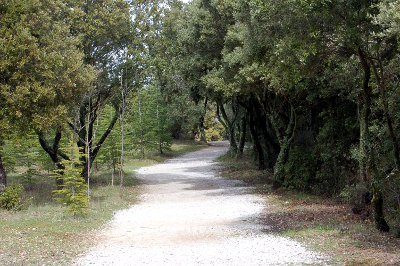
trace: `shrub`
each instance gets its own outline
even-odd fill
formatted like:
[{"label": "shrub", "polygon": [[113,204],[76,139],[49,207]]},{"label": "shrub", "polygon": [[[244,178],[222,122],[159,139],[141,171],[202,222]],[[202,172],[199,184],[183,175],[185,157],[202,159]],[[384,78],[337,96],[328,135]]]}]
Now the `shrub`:
[{"label": "shrub", "polygon": [[306,148],[301,146],[295,146],[290,150],[289,154],[289,158],[288,162],[284,166],[285,175],[285,179],[284,186],[289,189],[304,191],[309,191],[313,183],[315,175],[315,159],[314,159],[310,148]]},{"label": "shrub", "polygon": [[23,204],[22,195],[24,191],[24,187],[22,185],[18,184],[19,185],[11,185],[6,187],[0,194],[0,208],[2,208],[8,210],[12,210],[17,211],[22,209]]}]

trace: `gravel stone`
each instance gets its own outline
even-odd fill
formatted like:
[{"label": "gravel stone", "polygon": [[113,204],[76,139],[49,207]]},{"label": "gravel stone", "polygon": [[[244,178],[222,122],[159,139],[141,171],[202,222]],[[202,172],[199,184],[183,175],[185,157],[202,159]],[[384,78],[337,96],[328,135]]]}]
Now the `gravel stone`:
[{"label": "gravel stone", "polygon": [[217,166],[213,161],[228,150],[225,142],[216,142],[211,146],[200,151],[190,153],[155,166],[141,168],[136,173],[143,183],[142,188],[143,194],[137,204],[128,209],[117,212],[111,222],[100,232],[99,243],[75,261],[77,265],[244,265],[287,265],[324,264],[325,259],[322,255],[311,251],[296,241],[266,233],[268,228],[256,222],[265,207],[265,199],[251,193],[251,189],[240,181],[222,179],[217,174]]}]

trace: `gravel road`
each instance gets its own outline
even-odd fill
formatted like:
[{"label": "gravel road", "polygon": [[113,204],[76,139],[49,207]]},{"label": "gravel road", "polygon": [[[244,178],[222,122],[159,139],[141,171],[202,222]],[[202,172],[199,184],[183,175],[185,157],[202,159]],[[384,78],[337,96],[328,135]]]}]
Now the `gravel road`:
[{"label": "gravel road", "polygon": [[221,142],[200,151],[190,153],[162,164],[139,169],[137,173],[143,184],[142,189],[143,193],[138,204],[117,213],[112,221],[100,233],[98,244],[77,260],[75,264],[82,265],[246,265],[285,265],[324,264],[322,256],[310,251],[299,243],[292,240],[265,233],[264,226],[260,225],[257,218],[266,206],[266,200],[251,193],[251,189],[239,181],[225,180],[217,176],[217,166],[212,161],[227,151],[226,143]]}]

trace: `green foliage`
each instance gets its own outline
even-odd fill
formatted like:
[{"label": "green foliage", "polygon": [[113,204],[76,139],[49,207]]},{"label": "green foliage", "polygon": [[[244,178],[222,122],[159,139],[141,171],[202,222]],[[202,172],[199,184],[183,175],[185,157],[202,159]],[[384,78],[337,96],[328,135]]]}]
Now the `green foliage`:
[{"label": "green foliage", "polygon": [[83,177],[81,175],[83,167],[81,157],[84,156],[79,150],[72,138],[69,144],[70,146],[64,149],[64,152],[70,156],[70,160],[62,160],[61,163],[64,167],[64,169],[55,170],[54,177],[62,181],[62,186],[53,192],[56,199],[59,203],[64,204],[68,208],[68,212],[71,212],[75,217],[78,215],[85,215],[87,211],[89,198],[87,194],[87,190],[88,188]]},{"label": "green foliage", "polygon": [[2,208],[8,210],[18,211],[22,209],[23,205],[23,199],[22,199],[24,191],[24,187],[22,185],[18,184],[15,184],[8,186],[1,192],[0,193],[0,208]]},{"label": "green foliage", "polygon": [[18,172],[19,177],[21,182],[24,186],[26,190],[31,190],[38,177],[41,175],[40,171],[49,171],[53,169],[54,165],[50,159],[40,146],[36,134],[27,134],[23,136],[9,135],[9,139],[5,141],[2,150],[2,157],[5,168],[10,172]]},{"label": "green foliage", "polygon": [[0,102],[2,106],[2,116],[0,122],[5,117],[14,123],[0,124],[1,132],[10,125],[23,131],[33,129],[40,131],[50,126],[60,124],[60,120],[65,119],[68,111],[68,107],[77,101],[82,92],[88,87],[92,79],[93,70],[83,64],[83,53],[78,50],[79,40],[70,34],[70,26],[66,22],[64,15],[68,7],[61,1],[16,0],[2,2],[0,8],[0,34],[1,38],[0,55],[0,74],[2,78],[0,82]]},{"label": "green foliage", "polygon": [[[162,153],[171,147],[172,138],[193,138],[204,128],[207,140],[219,140],[228,136],[235,154],[242,121],[247,127],[247,142],[252,143],[260,167],[271,167],[279,184],[292,189],[306,190],[330,196],[341,193],[345,198],[358,197],[361,183],[367,191],[373,188],[376,197],[383,193],[387,213],[392,217],[398,217],[400,185],[393,176],[400,164],[398,150],[400,135],[399,59],[400,35],[399,0],[359,1],[326,1],[194,0],[186,5],[179,1],[155,0],[132,1],[118,0],[83,1],[14,0],[0,2],[0,152],[6,169],[20,173],[19,180],[29,191],[42,171],[58,167],[57,177],[64,181],[64,187],[54,194],[76,215],[86,210],[85,185],[81,177],[87,159],[74,149],[88,150],[93,166],[104,164],[113,168],[114,173],[120,166],[122,129],[124,129],[124,155],[135,156],[150,151]],[[37,143],[37,134],[47,137],[58,129],[54,144],[42,145],[54,163],[46,157]],[[60,139],[72,126],[76,135],[64,153],[57,148],[66,143],[66,138]]]},{"label": "green foliage", "polygon": [[168,112],[165,104],[162,99],[157,87],[150,85],[137,92],[139,93],[131,100],[131,106],[129,122],[129,130],[130,141],[136,149],[141,151],[143,156],[144,150],[159,150],[161,154],[164,149],[169,149],[172,142],[172,136],[170,132],[171,122],[169,119]]},{"label": "green foliage", "polygon": [[220,141],[224,139],[225,135],[225,129],[221,123],[217,120],[217,115],[215,110],[215,106],[212,106],[207,109],[206,115],[204,119],[204,124],[206,139],[208,141]]},{"label": "green foliage", "polygon": [[[102,148],[97,156],[95,164],[106,165],[112,168],[116,173],[118,168],[119,170],[119,165],[121,153],[121,134],[120,125],[118,122],[114,127],[111,133],[102,146]],[[108,126],[114,115],[116,111],[114,107],[110,105],[106,105],[103,109],[99,115],[95,124],[95,132],[104,132]],[[125,142],[126,147],[128,151],[133,148],[129,140]],[[96,142],[97,137],[93,140]]]},{"label": "green foliage", "polygon": [[289,153],[289,157],[288,161],[284,166],[285,177],[284,186],[290,189],[294,189],[302,191],[310,191],[310,187],[313,182],[315,175],[316,164],[311,150],[304,147],[297,145],[291,149]]}]

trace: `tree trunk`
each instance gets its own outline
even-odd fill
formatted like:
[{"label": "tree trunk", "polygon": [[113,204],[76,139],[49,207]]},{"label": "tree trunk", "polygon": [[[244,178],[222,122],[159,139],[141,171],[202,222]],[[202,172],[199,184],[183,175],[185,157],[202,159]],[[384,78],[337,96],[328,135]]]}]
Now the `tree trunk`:
[{"label": "tree trunk", "polygon": [[[122,121],[121,123],[121,157],[120,174],[120,185],[121,189],[123,185],[124,174],[123,170],[123,166],[124,154],[123,156],[124,150],[124,125]],[[123,119],[123,114],[121,118]]]},{"label": "tree trunk", "polygon": [[[39,141],[40,144],[44,151],[48,154],[52,161],[56,166],[59,171],[59,174],[62,175],[65,168],[65,167],[61,162],[61,158],[66,159],[64,160],[69,160],[69,157],[61,151],[59,149],[59,145],[62,135],[62,128],[63,127],[59,126],[56,131],[56,133],[52,147],[45,138],[43,134],[39,132],[37,133]],[[57,178],[56,181],[57,189],[61,189],[64,183],[62,178]]]},{"label": "tree trunk", "polygon": [[157,131],[159,136],[158,143],[159,152],[162,156],[164,154],[163,149],[163,141],[162,139],[163,129],[161,128],[160,113],[158,90],[157,88],[156,91],[156,102],[157,106],[156,106],[157,124]]},{"label": "tree trunk", "polygon": [[93,139],[92,137],[89,140],[89,136],[92,136],[93,133],[91,125],[91,102],[89,98],[89,106],[88,119],[86,129],[87,129],[86,136],[86,144],[87,152],[86,150],[87,160],[86,166],[87,164],[87,173],[86,177],[87,183],[87,196],[90,197],[90,178],[92,161],[91,160],[91,155]]},{"label": "tree trunk", "polygon": [[0,155],[0,192],[6,187],[7,183],[7,177],[3,164],[1,154]]},{"label": "tree trunk", "polygon": [[400,150],[396,134],[395,134],[392,121],[389,110],[389,106],[386,93],[386,78],[381,60],[378,59],[380,72],[378,70],[373,60],[370,60],[371,65],[374,73],[375,79],[379,87],[381,103],[383,108],[386,122],[388,131],[392,142],[393,147],[393,151],[395,166],[398,170],[400,166]]},{"label": "tree trunk", "polygon": [[371,69],[361,48],[359,46],[358,50],[358,54],[364,73],[363,85],[359,99],[360,119],[360,148],[361,152],[360,169],[360,173],[363,180],[368,182],[371,186],[373,196],[372,201],[372,209],[376,228],[381,231],[389,232],[389,227],[384,217],[383,208],[383,200],[382,193],[380,189],[380,185],[379,174],[375,162],[373,145],[371,145],[371,139],[369,130],[369,126],[371,110],[371,97],[372,89],[369,85],[371,74]]},{"label": "tree trunk", "polygon": [[250,130],[253,140],[254,144],[256,149],[258,162],[258,166],[260,170],[264,170],[266,168],[265,164],[265,160],[264,153],[261,143],[259,139],[259,135],[255,126],[255,124],[253,110],[250,110],[250,114],[249,112],[250,117],[249,122]]},{"label": "tree trunk", "polygon": [[127,87],[125,86],[124,88],[123,83],[123,72],[121,75],[121,91],[122,103],[120,115],[121,135],[121,144],[120,171],[120,188],[124,187],[123,186],[124,173],[123,169],[124,157],[124,119],[126,104],[127,91]]},{"label": "tree trunk", "polygon": [[[238,109],[234,114],[234,118],[230,121],[223,105],[223,103],[218,104],[219,108],[218,109],[218,117],[220,117],[219,112],[220,110],[222,115],[222,116],[225,121],[226,122],[222,123],[228,131],[229,136],[230,147],[229,151],[231,155],[232,156],[236,156],[238,149],[235,136],[235,126],[238,114]],[[233,100],[232,103],[233,105]]]},{"label": "tree trunk", "polygon": [[115,169],[115,165],[113,165],[112,173],[111,182],[111,186],[114,186],[114,179]]},{"label": "tree trunk", "polygon": [[385,232],[389,232],[390,228],[386,221],[384,217],[383,208],[383,196],[381,191],[380,190],[378,185],[374,184],[372,185],[373,197],[373,198],[371,202],[373,211],[373,216],[376,228],[380,231]]},{"label": "tree trunk", "polygon": [[229,138],[230,144],[230,152],[232,156],[235,156],[237,154],[238,148],[235,137],[235,127],[233,126],[231,127],[230,128]]},{"label": "tree trunk", "polygon": [[243,115],[241,123],[241,132],[239,141],[239,145],[238,149],[237,158],[241,158],[243,155],[246,139],[247,130],[247,126],[248,114],[246,113],[247,114]]},{"label": "tree trunk", "polygon": [[261,103],[256,95],[252,94],[251,99],[253,108],[255,109],[255,113],[256,121],[255,125],[259,130],[262,135],[264,145],[266,149],[267,160],[266,161],[266,166],[271,168],[275,165],[280,149],[280,144],[275,142],[275,136],[269,133],[268,127],[267,108]]},{"label": "tree trunk", "polygon": [[[113,118],[108,127],[99,140],[93,147],[90,153],[90,163],[89,165],[85,159],[85,157],[83,162],[84,168],[81,175],[85,178],[85,179],[87,183],[88,170],[92,165],[94,160],[96,159],[97,155],[103,144],[111,132],[114,127],[114,126],[118,120],[119,116],[119,112],[117,111],[116,111]],[[90,138],[89,141],[90,143]]]},{"label": "tree trunk", "polygon": [[139,117],[140,137],[140,146],[142,158],[146,157],[145,156],[144,143],[144,134],[142,122],[142,116],[141,103],[140,92],[139,90],[138,97],[138,113]]},{"label": "tree trunk", "polygon": [[287,162],[289,158],[289,153],[291,145],[294,140],[296,131],[297,124],[297,120],[295,111],[293,106],[291,106],[290,117],[289,123],[288,123],[283,140],[281,141],[280,150],[274,169],[274,187],[277,188],[282,186],[285,180],[284,166]]},{"label": "tree trunk", "polygon": [[200,118],[199,128],[200,134],[200,141],[207,143],[207,141],[205,131],[204,124],[205,118],[207,111],[207,107],[208,99],[209,98],[205,97],[204,104],[204,109],[203,113]]}]

